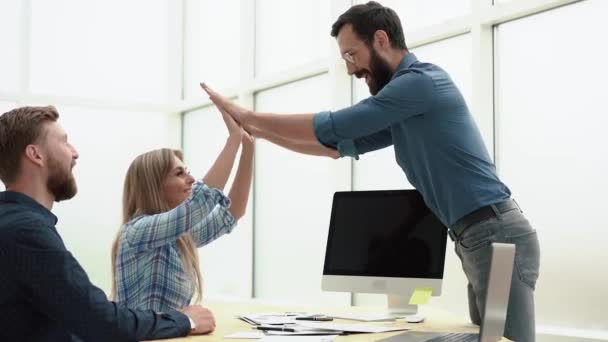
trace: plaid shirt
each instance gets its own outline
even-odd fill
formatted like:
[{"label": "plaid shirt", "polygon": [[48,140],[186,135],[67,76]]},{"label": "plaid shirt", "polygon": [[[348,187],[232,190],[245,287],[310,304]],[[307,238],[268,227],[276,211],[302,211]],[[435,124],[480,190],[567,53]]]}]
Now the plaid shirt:
[{"label": "plaid shirt", "polygon": [[191,233],[197,247],[204,246],[226,233],[230,233],[236,224],[235,220],[227,209],[230,205],[230,200],[220,190],[210,188],[202,181],[198,181],[194,184],[191,197],[175,208],[167,212],[154,215],[142,215],[134,218],[122,227],[119,238],[116,275],[116,301],[130,308],[147,309],[162,311],[180,308],[189,304],[194,294],[195,289],[194,280],[186,272],[181,261],[176,239],[186,233]]}]

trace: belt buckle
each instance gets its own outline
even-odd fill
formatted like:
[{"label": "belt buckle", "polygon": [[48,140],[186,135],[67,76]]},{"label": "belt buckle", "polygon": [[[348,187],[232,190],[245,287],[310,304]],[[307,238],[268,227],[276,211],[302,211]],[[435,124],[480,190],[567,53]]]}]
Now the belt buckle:
[{"label": "belt buckle", "polygon": [[457,236],[453,229],[448,229],[448,234],[451,240],[454,242],[457,240]]}]

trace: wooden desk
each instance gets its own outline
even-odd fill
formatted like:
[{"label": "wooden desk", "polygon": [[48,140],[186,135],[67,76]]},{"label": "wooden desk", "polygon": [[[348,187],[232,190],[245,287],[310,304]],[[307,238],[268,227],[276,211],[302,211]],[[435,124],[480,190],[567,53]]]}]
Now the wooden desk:
[{"label": "wooden desk", "polygon": [[[215,331],[211,334],[164,340],[177,342],[192,341],[221,341],[224,336],[237,332],[249,332],[253,331],[250,325],[235,317],[241,314],[259,312],[275,312],[298,311],[311,313],[334,314],[348,312],[379,312],[383,308],[357,307],[308,308],[265,305],[252,301],[250,302],[212,302],[205,304],[214,314],[217,326]],[[423,331],[452,332],[478,332],[478,328],[467,321],[445,311],[428,307],[422,307],[421,312],[427,317],[424,323],[409,323],[400,321],[394,322],[361,322],[341,320],[335,322],[353,324],[360,323],[382,325],[393,327],[406,327],[412,330]],[[374,341],[404,332],[404,331],[386,333],[368,334],[357,334],[337,337],[336,341]],[[227,339],[227,341],[256,341],[254,340],[239,340]],[[508,341],[506,338],[500,341]]]}]

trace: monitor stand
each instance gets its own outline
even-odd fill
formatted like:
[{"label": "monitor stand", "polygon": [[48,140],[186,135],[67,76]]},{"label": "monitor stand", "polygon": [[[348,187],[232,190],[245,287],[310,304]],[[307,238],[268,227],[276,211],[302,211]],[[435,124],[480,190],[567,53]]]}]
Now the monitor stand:
[{"label": "monitor stand", "polygon": [[388,314],[396,318],[402,318],[409,315],[413,315],[418,313],[418,305],[413,305],[409,304],[410,298],[401,296],[393,295],[387,295],[388,303]]},{"label": "monitor stand", "polygon": [[418,310],[418,305],[409,305],[409,297],[405,297],[393,295],[387,295],[388,310],[376,312],[363,312],[353,313],[355,312],[332,315],[334,318],[345,319],[360,321],[366,321],[370,322],[375,321],[394,321],[395,319],[406,318],[417,314]]}]

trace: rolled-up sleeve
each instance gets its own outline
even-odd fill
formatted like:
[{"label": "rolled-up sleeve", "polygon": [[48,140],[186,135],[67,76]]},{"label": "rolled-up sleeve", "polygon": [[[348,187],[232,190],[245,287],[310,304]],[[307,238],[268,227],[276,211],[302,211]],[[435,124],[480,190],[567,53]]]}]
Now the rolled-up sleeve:
[{"label": "rolled-up sleeve", "polygon": [[[126,224],[126,238],[131,248],[141,250],[152,249],[168,243],[173,243],[178,237],[190,230],[195,238],[202,235],[206,235],[208,239],[214,236],[216,238],[231,230],[235,223],[234,219],[227,209],[230,205],[230,199],[218,189],[208,187],[203,181],[198,181],[194,184],[191,197],[175,208],[167,212],[153,215],[143,215],[136,218]],[[220,230],[216,227],[210,227],[204,223],[222,223]],[[209,234],[200,231],[205,229],[215,230],[217,234]]]},{"label": "rolled-up sleeve", "polygon": [[[313,118],[314,131],[318,141],[324,146],[338,150],[342,156],[358,157],[357,139],[368,137],[387,129],[392,125],[414,116],[424,114],[432,105],[435,95],[435,89],[432,79],[427,75],[415,72],[405,72],[394,77],[377,95],[368,98],[352,106],[333,112],[328,111],[317,113]],[[386,139],[381,139],[382,147],[386,147]],[[367,150],[372,150],[376,147],[367,146]]]}]

